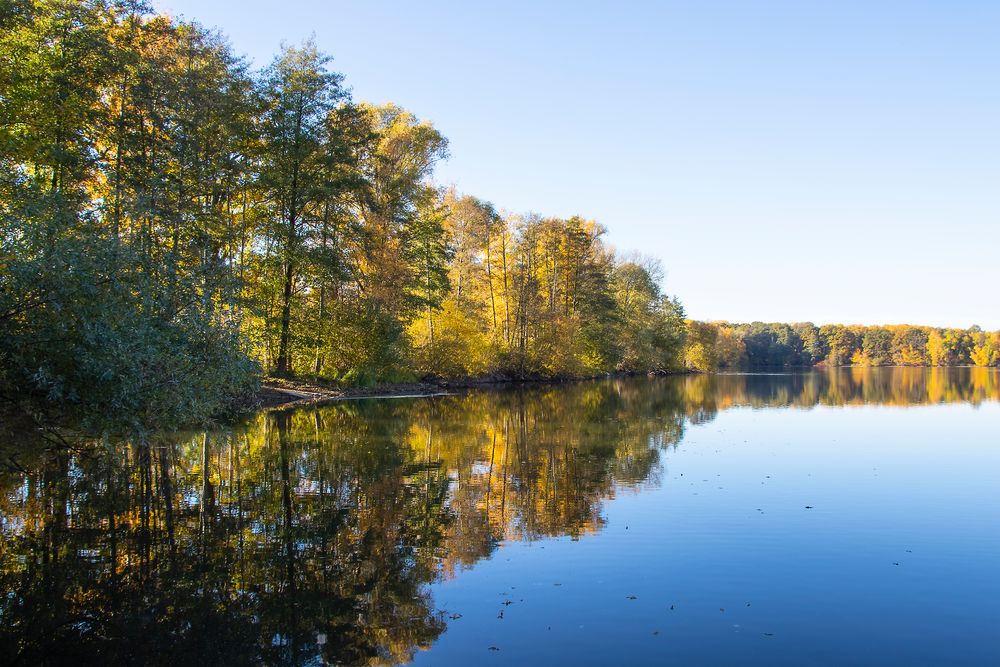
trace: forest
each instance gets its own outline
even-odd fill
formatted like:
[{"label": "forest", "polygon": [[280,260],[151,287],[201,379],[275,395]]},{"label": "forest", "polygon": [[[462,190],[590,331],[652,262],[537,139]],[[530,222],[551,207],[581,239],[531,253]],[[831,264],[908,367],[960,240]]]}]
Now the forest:
[{"label": "forest", "polygon": [[662,289],[663,272],[656,260],[620,253],[605,241],[606,229],[594,219],[515,213],[433,181],[435,166],[448,155],[448,141],[434,125],[393,104],[375,105],[353,99],[344,78],[312,41],[285,47],[265,67],[253,68],[217,31],[156,13],[140,0],[10,0],[0,7],[0,395],[8,408],[46,408],[77,417],[120,415],[145,428],[199,421],[251,402],[263,376],[303,377],[348,386],[431,378],[572,378],[617,373],[815,365],[997,365],[999,336],[974,329],[704,323],[686,320],[681,303]]},{"label": "forest", "polygon": [[432,124],[393,104],[377,106],[352,100],[343,78],[312,42],[284,48],[267,66],[255,71],[216,31],[153,13],[143,2],[102,0],[16,0],[0,13],[0,279],[0,393],[16,403],[35,399],[86,414],[123,413],[144,425],[196,420],[248,399],[262,374],[303,375],[349,385],[433,377],[497,375],[516,377],[588,376],[615,370],[666,370],[679,367],[685,324],[680,303],[662,292],[655,261],[620,256],[602,240],[606,230],[593,220],[500,212],[492,204],[433,183],[434,165],[447,156],[448,142]]},{"label": "forest", "polygon": [[809,322],[792,324],[752,322],[748,324],[689,322],[684,355],[687,368],[702,370],[832,366],[974,366],[987,367],[1000,365],[1000,332],[987,332],[976,326],[965,329],[904,325],[874,326],[836,324],[817,326]]}]

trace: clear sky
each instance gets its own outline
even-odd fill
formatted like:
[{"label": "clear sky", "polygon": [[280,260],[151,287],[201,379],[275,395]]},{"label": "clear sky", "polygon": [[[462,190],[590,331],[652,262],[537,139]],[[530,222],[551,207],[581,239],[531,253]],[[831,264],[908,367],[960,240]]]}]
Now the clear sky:
[{"label": "clear sky", "polygon": [[359,100],[396,102],[434,123],[450,140],[451,158],[438,169],[438,179],[510,211],[597,218],[610,229],[609,240],[622,251],[637,250],[663,260],[667,290],[680,296],[690,316],[705,319],[954,325],[1000,326],[1000,1],[960,1],[616,2],[533,2],[154,0],[158,9],[222,29],[238,51],[264,66],[284,41],[295,43],[313,34]]}]

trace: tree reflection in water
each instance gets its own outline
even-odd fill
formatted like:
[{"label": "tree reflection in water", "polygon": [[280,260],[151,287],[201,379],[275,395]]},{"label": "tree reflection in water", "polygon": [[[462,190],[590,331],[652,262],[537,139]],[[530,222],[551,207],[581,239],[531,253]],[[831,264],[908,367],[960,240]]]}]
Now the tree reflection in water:
[{"label": "tree reflection in water", "polygon": [[681,440],[686,422],[710,421],[719,410],[735,406],[799,406],[875,403],[900,405],[1000,399],[999,375],[992,369],[849,369],[799,374],[698,376],[606,381],[425,399],[344,402],[324,407],[261,414],[239,426],[198,433],[174,433],[143,441],[94,443],[82,449],[19,446],[0,478],[0,654],[15,664],[137,663],[246,664],[396,664],[431,645],[447,625],[427,591],[430,583],[490,556],[502,540],[531,540],[549,536],[581,537],[602,529],[602,503],[623,488],[659,483],[660,452]]}]

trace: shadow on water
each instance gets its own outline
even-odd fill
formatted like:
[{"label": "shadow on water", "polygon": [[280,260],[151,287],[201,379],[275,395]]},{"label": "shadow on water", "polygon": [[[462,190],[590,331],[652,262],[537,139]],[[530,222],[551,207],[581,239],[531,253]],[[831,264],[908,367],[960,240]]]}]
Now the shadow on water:
[{"label": "shadow on water", "polygon": [[81,451],[48,447],[20,448],[0,478],[0,657],[13,664],[359,664],[396,664],[429,647],[446,628],[447,617],[435,609],[428,586],[492,555],[502,541],[561,536],[579,538],[603,529],[602,504],[623,488],[660,484],[661,454],[682,439],[686,424],[709,422],[723,409],[868,404],[908,405],[1000,400],[1000,379],[994,369],[844,369],[768,375],[726,375],[617,380],[410,400],[366,400],[256,416],[242,424],[209,432],[165,434],[146,442],[95,443]]}]

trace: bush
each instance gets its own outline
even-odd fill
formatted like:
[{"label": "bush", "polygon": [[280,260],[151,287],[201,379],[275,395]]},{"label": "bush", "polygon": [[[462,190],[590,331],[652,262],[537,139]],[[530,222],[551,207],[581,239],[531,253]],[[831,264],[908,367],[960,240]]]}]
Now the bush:
[{"label": "bush", "polygon": [[0,229],[0,346],[0,386],[6,399],[25,408],[80,419],[85,427],[103,429],[151,429],[207,419],[248,399],[256,389],[257,367],[240,348],[236,327],[210,304],[199,301],[190,284],[168,288],[153,278],[142,256],[84,217],[63,224],[51,219],[42,224],[16,225],[8,218]]}]

